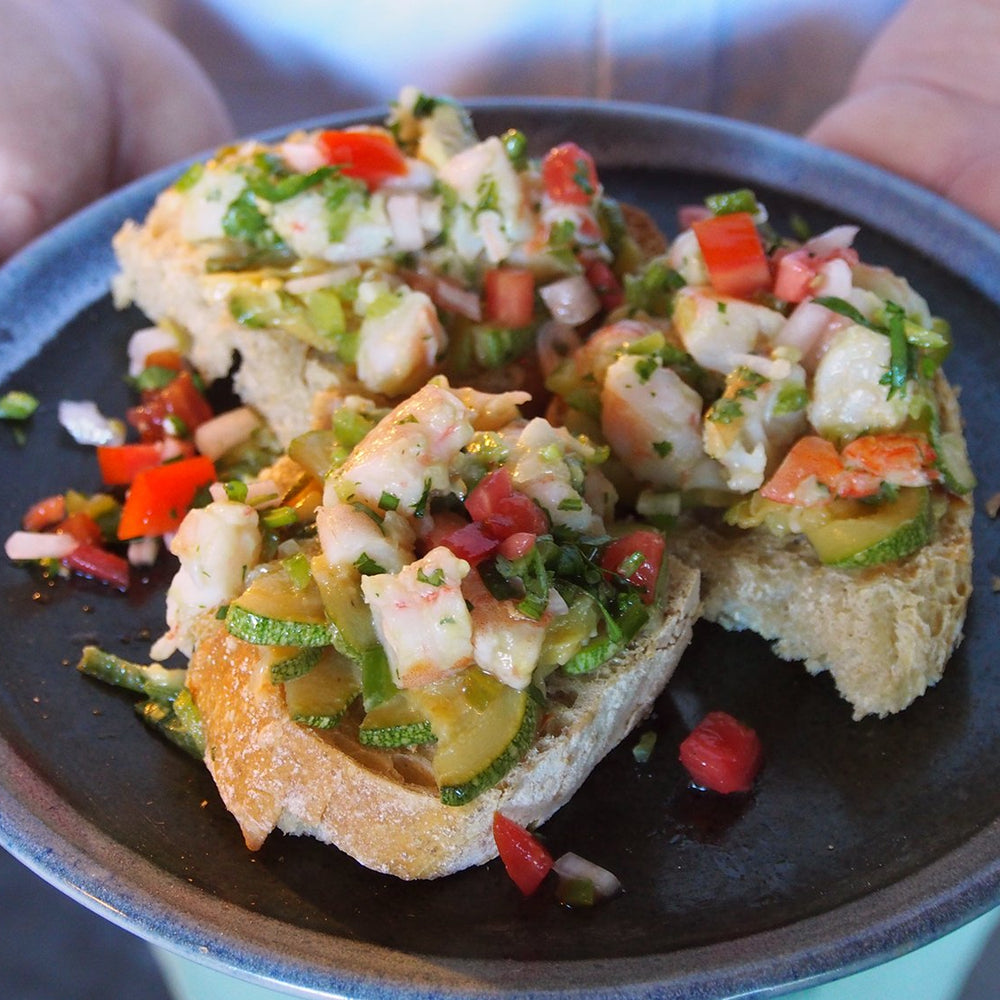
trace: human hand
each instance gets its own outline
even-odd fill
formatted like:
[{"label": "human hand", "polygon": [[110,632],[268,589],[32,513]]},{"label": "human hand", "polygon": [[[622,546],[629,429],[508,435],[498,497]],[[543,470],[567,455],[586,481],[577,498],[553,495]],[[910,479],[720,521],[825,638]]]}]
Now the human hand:
[{"label": "human hand", "polygon": [[851,153],[928,187],[1000,228],[1000,0],[910,0],[877,38],[861,62],[846,98],[827,111],[807,134],[813,141]]},{"label": "human hand", "polygon": [[167,32],[124,0],[0,0],[0,257],[0,261],[60,219],[109,190],[148,171],[223,142],[232,136],[232,125],[220,98],[195,62]]}]

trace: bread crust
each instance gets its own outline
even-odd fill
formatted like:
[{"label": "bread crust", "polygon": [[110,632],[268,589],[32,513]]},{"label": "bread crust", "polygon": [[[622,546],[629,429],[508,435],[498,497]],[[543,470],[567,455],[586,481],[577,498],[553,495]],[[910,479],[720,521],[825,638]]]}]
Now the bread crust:
[{"label": "bread crust", "polygon": [[[748,531],[724,526],[718,520],[689,523],[669,540],[674,555],[701,570],[704,617],[731,630],[750,629],[772,642],[775,655],[787,660],[802,660],[811,674],[829,671],[839,692],[852,706],[855,720],[868,715],[884,716],[902,710],[940,679],[950,656],[961,640],[966,608],[972,587],[972,501],[950,494],[934,540],[900,562],[858,570],[821,566],[810,544],[801,536],[779,538],[761,528]],[[942,375],[936,383],[944,430],[958,430],[961,425],[957,397]]]},{"label": "bread crust", "polygon": [[657,616],[628,648],[590,676],[549,678],[550,710],[545,727],[522,761],[500,783],[465,806],[446,806],[405,756],[366,749],[347,732],[313,730],[290,721],[281,688],[269,680],[271,648],[252,646],[228,634],[223,624],[210,615],[202,621],[187,681],[203,718],[207,746],[205,760],[226,805],[238,821],[249,849],[258,849],[273,829],[312,836],[341,849],[369,868],[405,879],[433,879],[491,860],[497,853],[491,822],[496,809],[525,826],[542,823],[569,800],[597,764],[645,716],[671,676],[689,640],[698,609],[698,573],[672,558],[667,565],[666,596]]}]

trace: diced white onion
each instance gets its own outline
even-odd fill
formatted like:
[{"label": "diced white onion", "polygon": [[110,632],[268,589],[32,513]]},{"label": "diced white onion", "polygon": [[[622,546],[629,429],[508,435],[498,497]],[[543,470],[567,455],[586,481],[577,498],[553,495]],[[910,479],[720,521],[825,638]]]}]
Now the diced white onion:
[{"label": "diced white onion", "polygon": [[120,420],[106,417],[102,415],[93,401],[74,401],[62,400],[58,407],[58,420],[77,443],[88,445],[119,445],[125,441],[125,424]]},{"label": "diced white onion", "polygon": [[386,201],[386,210],[393,233],[393,240],[396,250],[413,251],[421,249],[426,241],[421,223],[419,199],[417,195],[412,193],[403,193],[390,195]]},{"label": "diced white onion", "polygon": [[563,879],[584,879],[589,881],[593,884],[596,895],[600,898],[607,898],[617,893],[621,888],[621,884],[617,876],[600,866],[571,852],[567,852],[555,861],[552,869]]},{"label": "diced white onion", "polygon": [[302,141],[297,140],[282,142],[279,147],[280,154],[292,170],[299,173],[310,173],[326,164],[325,156],[314,141]]},{"label": "diced white onion", "polygon": [[845,224],[836,226],[808,240],[804,245],[807,250],[818,257],[825,257],[837,250],[847,249],[852,246],[853,242],[859,231],[859,226]]},{"label": "diced white onion", "polygon": [[64,558],[74,551],[81,543],[69,533],[63,534],[22,531],[15,531],[5,541],[5,553],[8,559],[15,561],[27,560],[58,559]]},{"label": "diced white onion", "polygon": [[584,323],[598,313],[600,306],[600,301],[584,275],[573,275],[542,286],[538,292],[551,313],[556,319],[574,326]]},{"label": "diced white onion", "polygon": [[138,538],[129,542],[127,553],[128,562],[134,566],[149,566],[155,563],[159,550],[159,540],[155,538]]},{"label": "diced white onion", "polygon": [[851,265],[842,258],[833,258],[819,268],[819,274],[821,278],[818,288],[818,293],[823,296],[830,296],[838,298],[847,298],[850,294],[853,287]]},{"label": "diced white onion", "polygon": [[474,321],[480,321],[482,317],[482,309],[479,295],[474,291],[465,289],[443,279],[436,282],[432,297],[437,305]]},{"label": "diced white onion", "polygon": [[285,283],[285,290],[289,293],[295,295],[302,295],[325,288],[340,286],[360,276],[361,272],[360,267],[356,264],[348,264],[343,266],[323,271],[313,274],[290,278]]},{"label": "diced white onion", "polygon": [[491,263],[498,263],[510,254],[512,246],[504,231],[501,216],[495,211],[485,211],[480,213],[477,219],[477,227],[484,244],[487,257]]},{"label": "diced white onion", "polygon": [[127,349],[129,364],[129,373],[131,377],[136,377],[141,374],[146,366],[146,360],[150,354],[156,351],[169,351],[178,350],[180,345],[176,334],[170,330],[155,326],[141,328],[131,335]]},{"label": "diced white onion", "polygon": [[829,309],[808,299],[796,306],[774,339],[774,346],[795,347],[803,357],[808,354],[826,331],[834,315]]},{"label": "diced white onion", "polygon": [[235,446],[246,441],[261,424],[259,416],[250,408],[243,406],[223,413],[201,424],[195,429],[193,439],[198,451],[214,461]]}]

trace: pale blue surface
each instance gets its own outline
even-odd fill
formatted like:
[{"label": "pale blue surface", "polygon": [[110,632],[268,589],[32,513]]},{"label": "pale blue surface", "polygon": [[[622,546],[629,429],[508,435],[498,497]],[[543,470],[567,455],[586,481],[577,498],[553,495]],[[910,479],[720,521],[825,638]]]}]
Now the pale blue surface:
[{"label": "pale blue surface", "polygon": [[[907,955],[845,978],[785,995],[790,1000],[949,1000],[959,1000],[965,981],[991,935],[1000,923],[1000,908],[990,912],[948,935]],[[161,949],[153,948],[174,1000],[271,1000],[290,995],[230,977]]]}]

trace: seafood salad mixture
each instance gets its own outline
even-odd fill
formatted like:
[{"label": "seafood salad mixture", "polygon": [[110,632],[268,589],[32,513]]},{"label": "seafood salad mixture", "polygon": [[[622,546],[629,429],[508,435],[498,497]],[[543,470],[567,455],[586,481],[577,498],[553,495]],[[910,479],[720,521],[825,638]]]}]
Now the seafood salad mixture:
[{"label": "seafood salad mixture", "polygon": [[[605,193],[592,156],[568,141],[535,158],[520,131],[480,140],[461,106],[408,88],[383,125],[297,133],[278,143],[244,142],[192,167],[160,199],[156,238],[166,238],[203,295],[195,310],[166,312],[134,337],[129,354],[139,400],[123,425],[88,412],[64,422],[79,441],[96,445],[103,488],[97,493],[68,492],[36,503],[7,542],[8,557],[128,587],[131,566],[150,560],[164,539],[180,563],[167,597],[167,631],[152,648],[155,660],[193,651],[201,622],[218,617],[242,641],[276,648],[271,679],[284,686],[292,718],[315,727],[355,726],[360,743],[425,758],[445,800],[459,806],[502,779],[544,725],[546,691],[557,675],[593,673],[620,652],[649,620],[665,579],[667,537],[691,518],[712,517],[736,529],[805,536],[822,564],[847,568],[888,566],[933,540],[944,496],[968,494],[974,484],[961,434],[943,421],[935,384],[951,343],[948,328],[904,278],[859,257],[854,225],[794,239],[778,234],[752,191],[729,190],[683,210],[677,236],[651,246],[648,223]],[[201,756],[198,712],[182,670],[132,664],[89,649],[84,668],[145,693],[148,718]],[[202,389],[233,365],[233,330],[245,336],[236,386],[248,405],[213,415]],[[300,398],[270,397],[282,353],[304,378]],[[133,274],[116,277],[117,296],[142,303]],[[204,330],[193,325],[207,303],[222,310]],[[277,337],[278,354],[253,351]],[[751,741],[742,757],[760,759]]]}]

